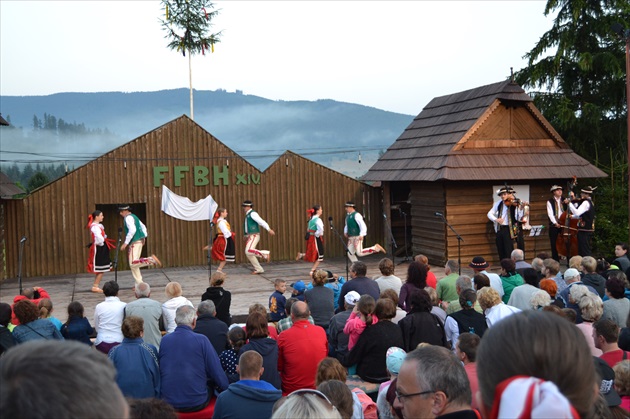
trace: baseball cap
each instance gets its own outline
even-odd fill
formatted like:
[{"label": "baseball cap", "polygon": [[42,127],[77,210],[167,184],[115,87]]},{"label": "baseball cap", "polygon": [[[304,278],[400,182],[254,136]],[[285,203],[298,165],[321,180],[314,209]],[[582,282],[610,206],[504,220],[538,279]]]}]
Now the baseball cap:
[{"label": "baseball cap", "polygon": [[564,274],[564,280],[577,277],[579,274],[578,270],[574,268],[570,268],[566,270]]},{"label": "baseball cap", "polygon": [[398,347],[389,347],[386,353],[386,366],[388,371],[394,375],[398,375],[402,364],[406,356],[406,352],[402,349]]},{"label": "baseball cap", "polygon": [[354,306],[359,301],[360,297],[360,295],[355,291],[350,291],[345,295],[344,299],[347,304],[350,305]]},{"label": "baseball cap", "polygon": [[299,280],[292,284],[291,283],[291,287],[295,290],[299,292],[304,292],[306,288],[306,287],[305,283],[301,280]]}]

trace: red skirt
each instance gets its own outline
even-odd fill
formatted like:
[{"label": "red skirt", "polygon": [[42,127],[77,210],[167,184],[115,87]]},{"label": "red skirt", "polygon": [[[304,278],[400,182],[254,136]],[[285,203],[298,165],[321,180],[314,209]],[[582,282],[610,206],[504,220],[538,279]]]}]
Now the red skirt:
[{"label": "red skirt", "polygon": [[217,236],[214,240],[211,253],[211,257],[213,260],[220,261],[235,262],[235,247],[233,237],[228,238],[227,240],[222,236]]},{"label": "red skirt", "polygon": [[313,235],[311,235],[307,242],[306,254],[305,252],[304,260],[308,262],[323,261],[324,253],[324,246],[322,237],[316,237]]}]

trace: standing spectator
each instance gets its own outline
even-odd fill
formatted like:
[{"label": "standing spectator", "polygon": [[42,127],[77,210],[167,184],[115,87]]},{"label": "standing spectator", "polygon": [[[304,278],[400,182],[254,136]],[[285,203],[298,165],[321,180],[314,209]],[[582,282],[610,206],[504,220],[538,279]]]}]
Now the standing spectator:
[{"label": "standing spectator", "polygon": [[501,278],[504,291],[504,296],[502,297],[502,301],[507,304],[510,298],[512,291],[518,286],[522,285],[524,281],[520,274],[516,272],[514,260],[510,259],[504,259],[500,261],[501,265]]},{"label": "standing spectator", "polygon": [[223,272],[214,272],[211,277],[210,281],[210,285],[202,295],[201,299],[202,301],[211,300],[214,302],[217,312],[216,317],[228,326],[232,323],[230,311],[231,301],[231,292],[224,289],[223,286],[227,275]]},{"label": "standing spectator", "polygon": [[496,291],[492,288],[486,287],[477,292],[477,298],[486,318],[486,322],[489,329],[499,322],[515,313],[522,311],[517,308],[504,304]]},{"label": "standing spectator", "polygon": [[597,263],[596,259],[590,256],[584,256],[581,263],[582,269],[582,273],[581,279],[584,284],[593,287],[601,298],[603,298],[605,293],[605,278],[595,272],[596,271]]},{"label": "standing spectator", "polygon": [[625,283],[620,277],[611,277],[606,282],[606,294],[609,299],[603,302],[604,310],[602,318],[605,319],[611,319],[620,327],[625,327],[626,322],[630,313],[630,301],[625,296]]},{"label": "standing spectator", "polygon": [[475,256],[469,264],[468,266],[474,270],[475,274],[483,274],[487,276],[490,282],[490,286],[495,289],[501,298],[503,297],[504,291],[501,279],[498,274],[487,271],[490,266],[485,259],[481,256]]},{"label": "standing spectator", "polygon": [[[31,301],[37,306],[40,300],[44,298],[51,298],[47,291],[44,288],[35,286],[37,287],[28,287],[23,289],[20,295],[15,296],[13,300],[13,305],[19,301],[26,299]],[[20,324],[15,315],[14,311],[11,322],[14,326]]]},{"label": "standing spectator", "polygon": [[456,290],[455,283],[459,275],[458,276],[459,265],[457,261],[453,260],[448,260],[445,266],[445,270],[444,271],[446,276],[438,281],[436,291],[437,289],[438,298],[442,301],[452,301],[457,299],[458,297]]},{"label": "standing spectator", "polygon": [[47,319],[53,323],[58,330],[61,330],[62,325],[61,321],[56,318],[52,316],[53,308],[52,300],[45,298],[41,299],[38,304],[37,304],[41,319]]},{"label": "standing spectator", "polygon": [[407,274],[407,280],[400,290],[399,301],[399,306],[408,313],[411,311],[411,307],[410,300],[412,291],[417,290],[423,290],[427,285],[426,279],[427,277],[426,265],[414,261],[409,264]]},{"label": "standing spectator", "polygon": [[98,304],[95,309],[94,318],[95,327],[97,334],[95,344],[97,349],[107,355],[111,348],[121,343],[124,338],[121,329],[124,316],[124,310],[126,303],[120,301],[118,297],[119,287],[115,281],[107,281],[103,287],[103,293],[105,297],[105,301]]},{"label": "standing spectator", "polygon": [[151,292],[150,284],[143,282],[136,285],[134,293],[135,293],[136,300],[127,304],[124,309],[125,317],[130,316],[137,316],[143,318],[144,322],[143,331],[143,339],[145,343],[153,345],[159,349],[160,344],[162,337],[161,330],[165,330],[162,306],[158,301],[150,298]]},{"label": "standing spectator", "polygon": [[347,293],[351,291],[355,291],[360,295],[368,294],[374,298],[375,300],[379,298],[380,293],[378,284],[372,279],[366,277],[367,271],[367,266],[364,262],[357,261],[352,264],[350,268],[350,275],[351,279],[345,283],[342,287],[338,302],[338,312],[343,308],[344,298]]},{"label": "standing spectator", "polygon": [[293,320],[293,326],[281,334],[278,339],[279,354],[278,359],[278,369],[281,375],[283,395],[287,395],[295,390],[307,388],[313,389],[315,385],[315,375],[318,363],[327,356],[328,351],[326,333],[321,327],[312,325],[308,322],[309,310],[305,302],[296,302],[292,307],[291,315]]},{"label": "standing spectator", "polygon": [[313,280],[313,288],[305,290],[305,301],[308,305],[316,325],[321,327],[327,330],[330,321],[334,314],[334,292],[330,289],[324,286],[328,276],[326,271],[320,269],[315,271],[312,276]]},{"label": "standing spectator", "polygon": [[612,369],[617,364],[623,360],[628,359],[628,353],[618,347],[619,328],[612,320],[606,319],[601,319],[594,322],[592,326],[592,337],[595,347],[601,350],[602,354],[598,357],[602,358]]},{"label": "standing spectator", "polygon": [[68,313],[68,321],[62,326],[61,333],[66,340],[75,340],[86,344],[92,346],[91,336],[96,332],[90,324],[88,319],[84,316],[84,307],[79,301],[74,301],[69,304],[67,309]]},{"label": "standing spectator", "polygon": [[621,271],[625,273],[630,267],[630,256],[628,253],[629,248],[627,243],[620,242],[615,245],[615,258],[612,262],[617,265]]},{"label": "standing spectator", "polygon": [[462,333],[470,333],[478,335],[481,338],[487,329],[487,325],[485,316],[474,309],[475,304],[477,300],[477,295],[474,290],[469,289],[463,291],[460,295],[460,304],[463,309],[449,315],[446,320],[445,327],[446,339],[450,343],[453,350],[455,350],[458,336]]},{"label": "standing spectator", "polygon": [[206,337],[193,332],[196,322],[194,308],[184,304],[176,309],[175,321],[177,326],[173,332],[163,337],[159,353],[159,363],[161,378],[161,397],[180,412],[197,412],[204,409],[208,406],[213,390],[224,391],[228,386],[228,380],[222,368],[216,352]]},{"label": "standing spectator", "polygon": [[162,310],[166,331],[168,333],[172,333],[176,327],[175,316],[177,308],[183,305],[187,305],[194,308],[193,304],[186,298],[182,296],[182,286],[177,282],[169,282],[165,288],[165,294],[168,300],[162,304]]},{"label": "standing spectator", "polygon": [[382,292],[386,289],[392,289],[397,293],[395,294],[400,294],[402,283],[401,279],[394,275],[395,266],[392,260],[388,258],[384,258],[380,261],[378,266],[381,273],[381,276],[375,279],[379,287],[380,292]]},{"label": "standing spectator", "polygon": [[264,370],[262,374],[261,379],[269,383],[279,390],[281,387],[281,378],[278,369],[278,360],[279,354],[278,343],[273,339],[269,339],[269,330],[267,326],[267,321],[265,316],[258,312],[253,312],[248,317],[246,323],[246,330],[248,342],[239,350],[239,356],[248,351],[254,350],[261,355],[263,359],[263,366]]},{"label": "standing spectator", "polygon": [[435,290],[437,286],[437,279],[434,273],[430,271],[430,267],[427,256],[420,254],[416,256],[415,256],[414,260],[426,266],[427,276],[426,283],[427,281],[427,286],[432,288]]},{"label": "standing spectator", "polygon": [[197,309],[197,321],[193,332],[205,335],[208,339],[219,356],[228,347],[228,326],[223,322],[215,317],[216,311],[214,304],[211,300],[207,300],[200,303]]},{"label": "standing spectator", "polygon": [[124,319],[121,329],[124,336],[123,342],[110,350],[108,357],[117,369],[116,381],[123,394],[127,397],[134,398],[143,398],[160,397],[160,374],[158,362],[158,352],[155,346],[145,343],[142,338],[144,321],[141,317],[129,316]]},{"label": "standing spectator", "polygon": [[233,419],[262,417],[266,418],[271,417],[273,407],[276,401],[282,397],[282,392],[261,378],[264,372],[262,356],[255,351],[251,350],[243,353],[239,359],[238,370],[240,378],[238,382],[232,383],[217,399],[214,410],[213,418],[222,419]]},{"label": "standing spectator", "polygon": [[478,382],[476,359],[477,348],[478,348],[481,341],[480,336],[474,333],[468,333],[466,332],[459,335],[455,349],[455,353],[457,357],[462,363],[469,381],[472,401],[471,405],[473,409],[480,409],[476,399],[476,395],[479,387]]},{"label": "standing spectator", "polygon": [[349,351],[348,348],[349,336],[343,332],[345,326],[353,310],[360,298],[359,294],[355,291],[351,291],[345,295],[344,306],[345,310],[334,315],[331,319],[328,330],[328,340],[330,348],[330,356],[333,356],[339,360],[343,360]]},{"label": "standing spectator", "polygon": [[276,323],[285,317],[286,315],[285,309],[286,299],[283,294],[286,292],[286,280],[278,278],[274,281],[274,285],[275,291],[270,295],[268,305],[269,310],[270,314],[270,318],[272,322]]},{"label": "standing spectator", "polygon": [[424,289],[412,291],[410,300],[411,309],[407,316],[398,323],[402,333],[403,343],[402,348],[406,351],[410,351],[416,348],[419,344],[424,342],[433,345],[446,346],[446,340],[444,326],[438,317],[431,313],[432,305],[428,294]]},{"label": "standing spectator", "polygon": [[147,228],[137,216],[131,212],[129,205],[125,205],[118,208],[119,213],[124,221],[123,225],[125,236],[124,242],[119,249],[122,251],[127,250],[128,261],[131,272],[136,284],[143,282],[140,268],[150,266],[162,266],[160,260],[154,255],[147,257],[142,257],[141,254],[148,235]]},{"label": "standing spectator", "polygon": [[531,308],[530,301],[532,297],[539,289],[539,280],[535,270],[532,268],[524,268],[522,271],[523,278],[525,283],[513,289],[509,300],[507,304],[520,309],[525,310]]},{"label": "standing spectator", "polygon": [[0,358],[9,348],[14,347],[16,343],[12,333],[7,327],[10,322],[12,313],[11,306],[6,303],[0,303]]},{"label": "standing spectator", "polygon": [[31,340],[52,339],[65,340],[58,329],[48,319],[39,319],[39,312],[36,305],[31,300],[21,300],[14,304],[13,310],[20,324],[13,329],[13,336],[17,343],[23,343]]}]

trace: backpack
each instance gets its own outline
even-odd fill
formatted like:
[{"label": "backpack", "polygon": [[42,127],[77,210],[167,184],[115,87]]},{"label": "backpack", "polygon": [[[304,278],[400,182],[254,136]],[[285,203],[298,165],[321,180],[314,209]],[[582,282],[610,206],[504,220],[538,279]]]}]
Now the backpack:
[{"label": "backpack", "polygon": [[376,404],[364,391],[359,388],[353,388],[351,391],[356,394],[357,397],[361,403],[364,419],[378,419],[378,413]]}]

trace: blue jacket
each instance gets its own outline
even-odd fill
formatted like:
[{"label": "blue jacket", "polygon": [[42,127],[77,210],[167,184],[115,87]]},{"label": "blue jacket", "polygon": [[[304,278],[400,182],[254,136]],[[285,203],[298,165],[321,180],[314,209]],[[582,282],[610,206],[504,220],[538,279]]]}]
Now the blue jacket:
[{"label": "blue jacket", "polygon": [[61,332],[64,338],[68,340],[75,340],[86,344],[91,346],[93,344],[90,338],[95,332],[94,328],[90,324],[87,318],[83,317],[72,317],[61,327]]},{"label": "blue jacket", "polygon": [[214,410],[213,419],[269,418],[271,417],[273,405],[282,396],[282,392],[270,384],[264,381],[246,380],[242,380],[230,385],[227,390],[219,395]]},{"label": "blue jacket", "polygon": [[210,398],[208,387],[224,391],[228,386],[228,379],[221,366],[218,355],[206,336],[194,332],[190,326],[180,325],[171,333],[164,336],[160,345],[159,362],[161,377],[161,397],[176,409],[184,409],[203,405]]},{"label": "blue jacket", "polygon": [[261,377],[261,379],[279,389],[281,388],[281,378],[278,369],[278,350],[279,352],[277,341],[271,338],[253,338],[239,350],[239,357],[245,352],[249,350],[253,350],[260,354],[263,358],[263,363],[264,371]]},{"label": "blue jacket", "polygon": [[148,398],[159,397],[160,393],[160,374],[158,362],[157,348],[153,345],[145,343],[142,338],[132,339],[124,338],[122,343],[111,349],[108,356],[116,368],[117,372],[116,381],[123,394],[127,397],[136,398]]},{"label": "blue jacket", "polygon": [[17,343],[23,343],[32,340],[42,340],[51,339],[64,340],[64,339],[60,331],[56,328],[52,322],[46,319],[38,319],[26,324],[20,324],[13,329],[13,335]]}]

